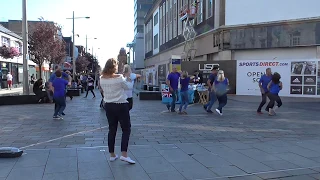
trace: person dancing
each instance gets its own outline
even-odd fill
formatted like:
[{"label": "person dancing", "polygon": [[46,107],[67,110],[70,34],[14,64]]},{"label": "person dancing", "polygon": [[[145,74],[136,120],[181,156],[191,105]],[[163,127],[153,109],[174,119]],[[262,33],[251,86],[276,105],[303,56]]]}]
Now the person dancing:
[{"label": "person dancing", "polygon": [[118,61],[112,58],[108,59],[102,72],[102,75],[100,79],[100,84],[104,97],[106,115],[108,120],[109,127],[108,140],[108,145],[110,156],[110,161],[114,161],[118,159],[118,155],[115,154],[115,141],[118,125],[120,123],[122,131],[121,150],[121,154],[120,160],[127,162],[131,164],[136,164],[127,154],[129,139],[131,131],[131,126],[129,110],[127,96],[124,91],[128,90],[133,88],[133,83],[129,76],[125,77],[121,74],[116,74],[118,71]]},{"label": "person dancing", "polygon": [[[279,93],[282,89],[283,85],[281,81],[280,82],[281,76],[279,73],[274,73],[272,77],[272,81],[268,84],[268,89],[269,91],[268,96],[270,100],[269,105],[268,103],[267,108],[269,111],[269,115],[271,116],[275,115],[275,110],[280,107],[282,106],[282,101],[280,97],[279,98]],[[276,102],[277,102],[277,106],[274,107],[275,103]]]},{"label": "person dancing", "polygon": [[[187,72],[183,72],[181,75],[180,81],[181,87],[180,93],[181,95],[181,103],[179,109],[179,114],[187,114],[186,110],[189,103],[189,99],[188,96],[189,96],[188,91],[189,88],[188,88],[190,80],[195,78],[193,77],[195,76],[192,76],[188,77],[188,73]],[[182,110],[183,107],[183,112]]]},{"label": "person dancing", "polygon": [[224,72],[223,70],[219,70],[218,75],[213,84],[213,88],[218,100],[219,104],[218,108],[216,110],[217,113],[222,116],[223,115],[222,110],[223,107],[226,106],[227,102],[227,95],[229,83],[229,80],[225,77]]},{"label": "person dancing", "polygon": [[[132,72],[130,65],[126,64],[125,63],[123,71],[123,75],[127,77],[131,77],[130,78],[132,81],[134,85],[135,78],[136,79],[141,77],[141,75],[133,73]],[[129,110],[131,110],[133,106],[133,87],[132,89],[126,90],[125,91],[125,92],[127,96],[127,100],[129,103]]]},{"label": "person dancing", "polygon": [[[267,68],[266,70],[266,74],[265,74],[260,78],[259,83],[259,87],[261,92],[262,98],[262,100],[257,110],[257,113],[260,114],[264,114],[261,111],[262,108],[266,103],[269,90],[268,89],[268,84],[270,83],[272,76],[271,68]],[[267,112],[270,110],[266,109]]]}]

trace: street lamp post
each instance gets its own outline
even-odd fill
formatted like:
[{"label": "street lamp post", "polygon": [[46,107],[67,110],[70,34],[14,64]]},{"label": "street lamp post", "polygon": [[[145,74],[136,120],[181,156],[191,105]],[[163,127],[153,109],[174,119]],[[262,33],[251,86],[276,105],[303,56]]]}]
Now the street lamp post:
[{"label": "street lamp post", "polygon": [[23,14],[22,22],[23,48],[23,94],[25,95],[29,95],[29,75],[28,56],[28,34],[27,15],[27,0],[22,0],[22,16]]},{"label": "street lamp post", "polygon": [[71,18],[66,18],[68,19],[72,19],[73,21],[73,45],[72,49],[73,49],[72,55],[73,67],[73,79],[75,79],[76,69],[76,65],[75,52],[74,54],[75,49],[73,48],[77,48],[75,46],[75,21],[74,23],[75,19],[81,19],[83,18],[88,19],[91,17],[75,17],[74,14],[74,10],[73,12],[73,17]]}]

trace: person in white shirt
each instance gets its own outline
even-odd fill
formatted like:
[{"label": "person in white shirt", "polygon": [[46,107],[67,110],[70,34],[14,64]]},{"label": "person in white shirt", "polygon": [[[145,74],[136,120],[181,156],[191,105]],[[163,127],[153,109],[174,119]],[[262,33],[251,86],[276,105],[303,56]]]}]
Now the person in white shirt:
[{"label": "person in white shirt", "polygon": [[[133,73],[132,72],[131,67],[127,64],[125,65],[124,66],[124,73],[123,71],[124,76],[126,76],[131,77],[129,78],[133,81],[133,85],[135,80],[136,79],[141,77],[141,75]],[[128,98],[127,97],[127,101],[129,102],[129,110],[131,110],[133,106],[133,87],[132,89],[126,90],[125,91],[126,94]]]},{"label": "person in white shirt", "polygon": [[8,89],[10,89],[10,91],[12,87],[12,83],[13,77],[9,71],[7,75],[7,79]]},{"label": "person in white shirt", "polygon": [[131,164],[135,164],[135,162],[128,156],[127,152],[128,148],[128,144],[131,131],[131,126],[129,110],[127,96],[124,91],[128,90],[133,88],[133,84],[131,79],[127,76],[125,77],[121,74],[115,74],[118,70],[118,61],[112,58],[107,61],[101,75],[100,84],[104,97],[106,115],[108,120],[109,127],[108,140],[108,145],[110,156],[110,161],[114,161],[118,159],[118,157],[115,153],[115,140],[117,131],[118,123],[120,123],[122,130],[121,150],[121,154],[120,160],[127,162]]}]

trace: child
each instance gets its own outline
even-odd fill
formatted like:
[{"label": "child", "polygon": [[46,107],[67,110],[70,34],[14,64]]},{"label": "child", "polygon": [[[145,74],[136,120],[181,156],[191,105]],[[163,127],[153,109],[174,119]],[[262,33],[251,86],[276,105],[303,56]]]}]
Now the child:
[{"label": "child", "polygon": [[[280,96],[279,98],[279,93],[283,86],[281,80],[280,82],[281,77],[279,73],[274,73],[271,81],[268,85],[268,89],[269,91],[268,96],[270,100],[269,104],[268,104],[267,108],[269,111],[269,115],[271,116],[275,115],[275,110],[280,107],[282,106],[282,102]],[[277,105],[274,109],[274,105],[276,101],[277,103]]]},{"label": "child", "polygon": [[56,75],[56,79],[52,82],[53,90],[53,97],[56,107],[53,117],[53,119],[63,119],[61,116],[66,106],[66,102],[65,97],[66,86],[68,85],[68,81],[62,78],[62,74],[61,70],[57,70],[55,73]]},{"label": "child", "polygon": [[[181,75],[180,81],[181,87],[180,93],[181,95],[181,103],[179,109],[179,114],[187,114],[186,110],[189,102],[188,93],[188,88],[190,80],[194,78],[194,76],[190,77],[189,78],[187,72],[183,72]],[[182,111],[183,106],[184,106],[184,110]]]}]

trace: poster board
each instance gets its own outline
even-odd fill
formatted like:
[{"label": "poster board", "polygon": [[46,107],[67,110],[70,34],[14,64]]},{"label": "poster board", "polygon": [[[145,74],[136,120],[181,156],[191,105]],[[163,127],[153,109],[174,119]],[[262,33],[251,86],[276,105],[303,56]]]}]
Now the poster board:
[{"label": "poster board", "polygon": [[271,68],[272,72],[278,72],[281,76],[281,80],[283,83],[283,88],[278,95],[282,96],[303,97],[320,97],[320,61],[316,59],[307,59],[305,60],[238,60],[237,63],[237,95],[254,95],[259,96],[261,95],[260,90],[258,83],[261,77],[265,74],[266,68]]}]

